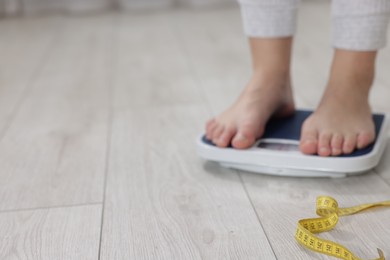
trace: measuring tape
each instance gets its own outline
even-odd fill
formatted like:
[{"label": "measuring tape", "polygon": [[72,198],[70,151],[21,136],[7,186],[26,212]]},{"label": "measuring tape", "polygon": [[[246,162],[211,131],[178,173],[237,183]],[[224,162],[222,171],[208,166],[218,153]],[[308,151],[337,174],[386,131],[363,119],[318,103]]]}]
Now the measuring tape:
[{"label": "measuring tape", "polygon": [[[316,210],[317,215],[322,216],[319,218],[312,218],[299,220],[295,236],[296,240],[302,245],[311,250],[324,254],[347,260],[362,260],[356,256],[349,250],[343,246],[334,242],[317,237],[312,233],[320,233],[333,229],[336,225],[340,216],[351,215],[365,210],[371,208],[381,206],[390,206],[390,201],[378,202],[380,203],[364,204],[347,208],[339,208],[336,200],[331,197],[325,196],[321,196],[317,197]],[[379,258],[374,260],[384,260],[384,253],[378,248]]]}]

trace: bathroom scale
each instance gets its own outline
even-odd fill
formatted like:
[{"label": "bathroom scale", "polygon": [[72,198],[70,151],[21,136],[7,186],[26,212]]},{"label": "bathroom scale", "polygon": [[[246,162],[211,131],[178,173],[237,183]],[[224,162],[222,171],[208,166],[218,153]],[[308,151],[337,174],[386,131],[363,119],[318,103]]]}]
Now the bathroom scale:
[{"label": "bathroom scale", "polygon": [[231,147],[224,148],[220,148],[215,145],[203,135],[199,136],[197,140],[197,149],[199,156],[207,160],[218,162],[221,166],[236,169],[258,173],[284,176],[307,177],[343,177],[350,175],[361,174],[371,169],[377,165],[384,151],[387,141],[387,133],[389,122],[388,116],[383,114],[373,114],[373,119],[375,124],[376,140],[370,145],[363,149],[355,150],[352,154],[328,157],[323,157],[316,155],[306,155],[300,152],[299,147],[299,143],[301,126],[304,121],[312,112],[307,110],[296,110],[292,116],[285,118],[271,119],[266,126],[265,132],[261,139],[257,140],[253,146],[245,150],[235,149]]}]

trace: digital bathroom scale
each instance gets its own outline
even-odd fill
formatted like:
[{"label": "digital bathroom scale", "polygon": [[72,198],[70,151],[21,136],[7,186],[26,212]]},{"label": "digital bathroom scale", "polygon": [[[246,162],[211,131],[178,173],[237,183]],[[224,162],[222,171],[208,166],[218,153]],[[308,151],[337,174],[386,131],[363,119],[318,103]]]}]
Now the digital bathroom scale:
[{"label": "digital bathroom scale", "polygon": [[355,150],[351,155],[343,155],[335,157],[322,157],[315,155],[304,155],[299,150],[299,141],[302,122],[313,112],[305,110],[296,110],[292,116],[280,119],[271,119],[268,123],[264,134],[262,138],[256,141],[252,147],[244,150],[235,149],[231,147],[224,148],[220,148],[215,145],[203,135],[199,136],[197,140],[197,149],[199,156],[207,160],[214,161],[225,167],[265,174],[285,176],[306,177],[343,177],[363,173],[371,169],[377,165],[384,151],[387,141],[387,133],[389,122],[388,116],[381,114],[373,114],[373,118],[375,123],[376,139],[374,143],[365,148],[360,150]]}]

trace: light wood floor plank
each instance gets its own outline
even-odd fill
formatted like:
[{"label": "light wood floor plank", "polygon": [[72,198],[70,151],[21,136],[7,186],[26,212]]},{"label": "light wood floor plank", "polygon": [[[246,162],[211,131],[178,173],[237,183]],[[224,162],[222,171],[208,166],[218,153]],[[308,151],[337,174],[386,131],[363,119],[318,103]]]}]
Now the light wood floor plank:
[{"label": "light wood floor plank", "polygon": [[2,137],[24,97],[25,93],[29,88],[42,67],[42,65],[46,60],[49,52],[53,50],[58,29],[61,23],[59,18],[52,18],[48,24],[47,19],[40,19],[20,19],[2,20],[0,24],[0,33],[1,37],[0,46],[0,132],[0,138]]},{"label": "light wood floor plank", "polygon": [[222,10],[194,12],[183,10],[171,17],[171,22],[175,28],[179,41],[182,43],[183,49],[189,60],[190,67],[206,101],[209,105],[210,113],[215,115],[225,109],[228,104],[233,102],[250,77],[250,57],[246,40],[242,33],[238,8]]},{"label": "light wood floor plank", "polygon": [[[118,31],[117,62],[116,67],[114,97],[114,115],[104,215],[101,259],[239,259],[257,259],[259,255],[273,260],[273,253],[259,224],[237,174],[228,171],[225,175],[220,176],[220,169],[210,165],[204,170],[194,151],[194,136],[207,117],[207,110],[203,104],[203,97],[200,95],[196,79],[194,80],[189,62],[174,29],[170,17],[172,12],[148,17],[121,17]],[[133,23],[139,27],[132,27]]]},{"label": "light wood floor plank", "polygon": [[[310,252],[298,245],[294,238],[297,220],[304,218],[315,217],[315,198],[320,195],[329,195],[338,200],[341,207],[352,206],[364,203],[383,201],[390,199],[390,186],[375,174],[371,173],[362,176],[337,179],[312,179],[286,178],[263,176],[252,174],[242,174],[244,181],[268,237],[272,244],[278,259],[330,259]],[[371,259],[376,257],[376,247],[383,249],[386,255],[390,255],[390,248],[389,243],[390,235],[387,229],[390,212],[390,208],[384,208],[342,218],[335,230],[325,234],[321,234],[322,237],[340,242],[364,259]]]},{"label": "light wood floor plank", "polygon": [[116,24],[116,29],[117,39],[115,47],[117,62],[115,65],[115,88],[114,93],[115,101],[112,106],[119,107],[125,106],[138,107],[148,107],[177,104],[185,104],[202,102],[202,98],[198,91],[196,84],[191,76],[188,65],[188,61],[182,52],[181,47],[173,30],[170,18],[175,12],[170,11],[149,15],[140,16],[134,15],[120,15]]},{"label": "light wood floor plank", "polygon": [[390,140],[387,141],[387,146],[384,152],[384,154],[379,163],[377,167],[375,167],[374,171],[381,176],[389,185],[390,183]]},{"label": "light wood floor plank", "polygon": [[89,206],[82,206],[62,208],[42,209],[27,211],[23,211],[0,213],[0,258],[10,260],[25,259],[54,260],[52,259],[65,260],[69,259],[76,260],[96,260],[98,256],[101,210],[102,205],[91,205]]},{"label": "light wood floor plank", "polygon": [[260,226],[236,173],[222,169],[213,164],[205,164],[195,155],[194,138],[207,113],[203,105],[164,107],[152,109],[130,109],[116,110],[114,119],[105,204],[101,259],[274,259],[274,255]]},{"label": "light wood floor plank", "polygon": [[[112,30],[112,20],[110,16],[63,19],[58,30],[55,46],[50,52],[38,74],[29,84],[31,84],[18,113],[0,143],[0,179],[5,180],[0,183],[1,210],[101,202],[103,195],[103,181],[107,141],[109,98]],[[53,19],[48,17],[45,23],[50,23]],[[45,33],[53,33],[49,29]]]}]

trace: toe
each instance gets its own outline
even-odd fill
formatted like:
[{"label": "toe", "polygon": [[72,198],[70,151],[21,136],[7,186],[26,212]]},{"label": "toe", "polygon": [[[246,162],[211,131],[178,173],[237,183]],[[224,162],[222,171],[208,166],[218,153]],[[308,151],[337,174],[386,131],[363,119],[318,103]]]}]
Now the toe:
[{"label": "toe", "polygon": [[212,126],[215,125],[216,121],[213,117],[212,119],[208,120],[206,124],[206,129],[207,129]]},{"label": "toe", "polygon": [[211,139],[214,144],[216,144],[220,137],[224,129],[224,127],[220,125],[218,126],[217,126],[215,130],[213,132],[212,139]]},{"label": "toe", "polygon": [[213,136],[213,133],[216,128],[217,125],[214,119],[212,120],[210,120],[206,125],[206,135],[207,139],[211,140]]},{"label": "toe", "polygon": [[316,130],[309,130],[303,129],[302,132],[300,144],[300,150],[305,154],[315,154],[317,153],[318,133]]},{"label": "toe", "polygon": [[330,156],[332,152],[331,147],[331,143],[332,135],[329,133],[324,132],[326,133],[321,133],[319,137],[318,148],[318,155],[323,156]]},{"label": "toe", "polygon": [[249,126],[243,126],[239,129],[238,130],[237,134],[235,135],[233,139],[232,144],[234,148],[243,149],[248,148],[253,145],[256,140],[256,134],[253,126],[247,125]]},{"label": "toe", "polygon": [[357,143],[357,135],[355,134],[349,134],[344,137],[343,149],[343,153],[345,154],[349,154],[351,153],[355,150]]},{"label": "toe", "polygon": [[362,149],[364,148],[373,142],[375,138],[375,135],[373,133],[363,132],[359,134],[357,138],[357,147],[358,149]]},{"label": "toe", "polygon": [[222,133],[219,138],[216,142],[216,144],[220,147],[227,147],[230,143],[235,133],[236,132],[234,128],[228,127],[226,127]]},{"label": "toe", "polygon": [[334,134],[331,141],[331,152],[332,156],[337,156],[342,154],[343,136],[340,134]]}]

